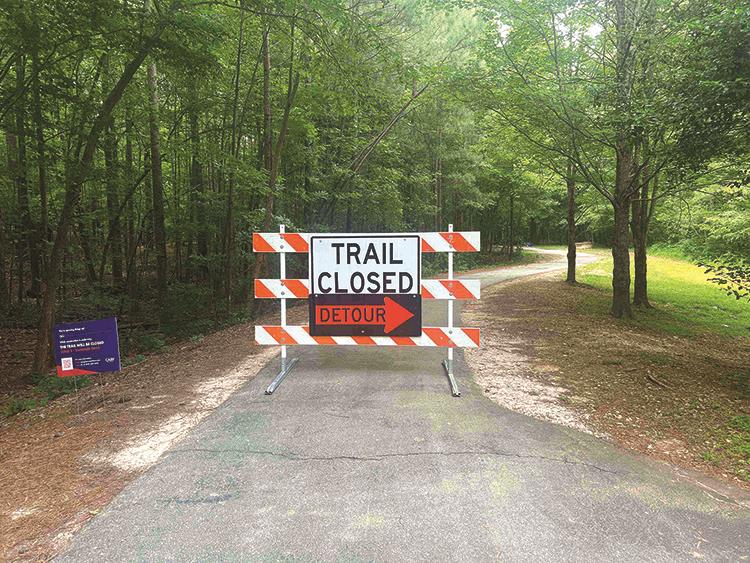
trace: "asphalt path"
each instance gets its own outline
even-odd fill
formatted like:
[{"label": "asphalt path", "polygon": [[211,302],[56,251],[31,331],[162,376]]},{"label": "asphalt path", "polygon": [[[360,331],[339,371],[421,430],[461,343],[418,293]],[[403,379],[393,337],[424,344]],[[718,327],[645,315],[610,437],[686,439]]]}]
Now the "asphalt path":
[{"label": "asphalt path", "polygon": [[[279,365],[276,359],[129,486],[75,537],[59,561],[187,560],[258,561],[646,561],[738,561],[750,557],[750,510],[681,477],[667,466],[629,453],[587,434],[511,412],[485,398],[459,352],[455,367],[462,397],[453,398],[440,364],[444,349],[309,347],[292,350],[301,360],[273,396],[263,394]],[[564,268],[564,257],[556,261],[476,273],[484,286],[512,278]],[[444,302],[425,303],[425,324],[440,325],[445,321]]]}]

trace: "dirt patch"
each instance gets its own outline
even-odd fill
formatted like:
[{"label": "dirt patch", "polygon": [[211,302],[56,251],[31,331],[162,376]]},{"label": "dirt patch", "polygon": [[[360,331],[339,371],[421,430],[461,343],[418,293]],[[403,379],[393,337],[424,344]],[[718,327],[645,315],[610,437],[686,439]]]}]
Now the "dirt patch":
[{"label": "dirt patch", "polygon": [[[0,560],[42,560],[50,558],[66,545],[73,533],[102,508],[128,483],[158,459],[161,454],[231,395],[233,391],[254,375],[278,349],[254,346],[254,325],[246,324],[225,329],[196,342],[176,344],[118,373],[92,377],[92,384],[75,394],[59,398],[47,406],[19,414],[0,422]],[[290,323],[301,321],[307,313],[303,306],[290,311]]]},{"label": "dirt patch", "polygon": [[[733,424],[750,414],[750,396],[740,380],[750,365],[750,339],[709,334],[687,337],[657,332],[612,319],[606,313],[607,293],[583,286],[571,286],[561,281],[559,272],[500,284],[483,291],[482,299],[463,308],[468,323],[483,329],[483,348],[470,352],[469,361],[478,366],[476,378],[488,396],[504,406],[526,414],[606,436],[625,447],[684,468],[697,470],[750,489],[750,461],[741,452],[750,445],[739,443]],[[600,305],[592,309],[591,303],[600,301]]]}]

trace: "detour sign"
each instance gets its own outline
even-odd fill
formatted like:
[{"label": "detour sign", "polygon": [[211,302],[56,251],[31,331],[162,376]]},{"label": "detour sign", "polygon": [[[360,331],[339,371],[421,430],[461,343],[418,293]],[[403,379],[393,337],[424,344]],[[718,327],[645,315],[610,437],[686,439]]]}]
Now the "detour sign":
[{"label": "detour sign", "polygon": [[310,237],[310,334],[314,336],[420,336],[422,331],[420,286],[421,280],[421,260],[420,237],[408,235],[387,236],[328,235]]}]

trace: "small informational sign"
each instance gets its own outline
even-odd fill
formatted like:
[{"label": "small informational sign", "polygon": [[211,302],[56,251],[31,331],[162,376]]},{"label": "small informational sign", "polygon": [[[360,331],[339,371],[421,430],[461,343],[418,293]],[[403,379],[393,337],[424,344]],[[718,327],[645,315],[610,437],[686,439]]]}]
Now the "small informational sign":
[{"label": "small informational sign", "polygon": [[63,377],[83,375],[117,371],[121,369],[117,323],[117,318],[110,318],[57,324],[54,328],[55,350],[55,357],[58,377]]},{"label": "small informational sign", "polygon": [[310,237],[310,335],[317,336],[421,336],[421,258],[420,237],[416,235],[326,235]]}]

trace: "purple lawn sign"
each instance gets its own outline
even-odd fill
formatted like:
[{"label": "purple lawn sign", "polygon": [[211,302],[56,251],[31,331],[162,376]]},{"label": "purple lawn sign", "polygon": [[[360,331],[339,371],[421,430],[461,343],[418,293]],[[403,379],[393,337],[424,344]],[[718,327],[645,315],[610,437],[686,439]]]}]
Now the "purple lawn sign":
[{"label": "purple lawn sign", "polygon": [[102,319],[58,324],[54,326],[55,349],[55,358],[58,377],[65,377],[118,371],[121,369],[117,323],[116,317]]}]

